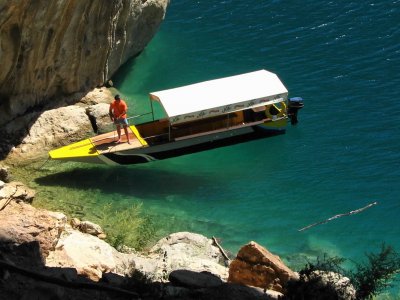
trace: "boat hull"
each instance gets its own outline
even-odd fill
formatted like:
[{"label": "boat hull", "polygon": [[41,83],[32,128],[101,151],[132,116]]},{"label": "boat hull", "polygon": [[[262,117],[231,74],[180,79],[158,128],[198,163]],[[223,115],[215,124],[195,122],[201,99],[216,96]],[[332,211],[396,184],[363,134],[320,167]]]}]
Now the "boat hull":
[{"label": "boat hull", "polygon": [[124,165],[145,163],[194,153],[211,149],[228,146],[277,135],[281,134],[285,132],[283,128],[275,129],[264,128],[258,125],[248,127],[195,137],[187,138],[182,140],[169,142],[161,145],[152,146],[145,148],[135,149],[118,152],[108,153],[99,156],[97,162],[100,162],[112,165]]}]

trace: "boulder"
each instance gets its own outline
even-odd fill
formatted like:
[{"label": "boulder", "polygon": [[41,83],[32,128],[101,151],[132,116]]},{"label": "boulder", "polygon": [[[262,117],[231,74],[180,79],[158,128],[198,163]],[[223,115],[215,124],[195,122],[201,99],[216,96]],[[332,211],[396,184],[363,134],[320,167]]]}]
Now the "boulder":
[{"label": "boulder", "polygon": [[86,109],[87,116],[88,115],[92,125],[94,131],[98,134],[108,132],[114,130],[115,130],[114,124],[111,120],[109,116],[109,104],[105,103],[102,103],[90,106]]},{"label": "boulder", "polygon": [[[50,149],[68,144],[88,137],[94,134],[93,129],[86,112],[85,108],[74,105],[64,107],[43,112],[34,122],[30,127],[28,133],[17,148],[12,152],[9,158],[20,163],[29,162],[29,159],[37,158],[47,156],[47,153]],[[11,125],[6,127],[7,131],[19,130]]]},{"label": "boulder", "polygon": [[223,282],[220,277],[217,276],[208,272],[195,272],[187,270],[174,270],[169,275],[169,280],[174,286],[178,286],[190,288],[194,289],[205,288],[215,287],[219,286],[223,284]]},{"label": "boulder", "polygon": [[118,252],[111,246],[97,237],[74,230],[68,225],[59,240],[54,250],[50,252],[46,260],[46,266],[51,267],[68,267],[75,268],[79,274],[85,276],[94,281],[98,281],[102,278],[102,274],[110,272],[124,276],[132,273],[135,263],[129,255]]},{"label": "boulder", "polygon": [[105,233],[104,232],[100,225],[99,225],[89,221],[82,221],[81,223],[80,221],[79,227],[78,227],[81,232],[89,234],[94,236],[98,236]]},{"label": "boulder", "polygon": [[84,233],[90,234],[97,237],[101,239],[105,239],[107,237],[101,226],[92,222],[88,221],[82,221],[77,218],[72,218],[70,222],[71,227]]},{"label": "boulder", "polygon": [[101,88],[96,88],[87,93],[80,101],[80,103],[84,104],[85,106],[89,106],[98,104],[103,103],[107,104],[111,103],[114,98],[111,90],[107,88],[103,87]]},{"label": "boulder", "polygon": [[35,208],[28,204],[21,202],[10,201],[0,212],[0,240],[4,242],[9,242],[19,244],[35,241],[39,243],[42,254],[46,256],[55,246],[61,233],[64,229],[67,219],[65,215],[61,213],[51,212],[44,210]]},{"label": "boulder", "polygon": [[223,264],[225,260],[219,248],[213,244],[213,240],[199,234],[186,232],[178,232],[170,235],[157,242],[149,252],[148,257],[154,260],[152,275],[153,278],[161,281],[166,281],[169,275],[172,271],[184,269],[196,272],[201,272],[205,271],[218,276],[223,280],[227,280],[228,270]]},{"label": "boulder", "polygon": [[70,222],[71,227],[74,229],[80,230],[79,229],[79,225],[80,227],[81,221],[77,218],[72,218]]},{"label": "boulder", "polygon": [[240,284],[247,285],[273,290],[279,292],[283,292],[284,288],[289,280],[298,278],[298,274],[289,269],[281,260],[278,256],[272,254],[265,248],[254,242],[250,242],[250,243],[242,247],[239,251],[235,260],[230,265],[228,282],[236,283]]},{"label": "boulder", "polygon": [[[95,135],[95,133],[102,133],[114,130],[115,128],[109,117],[109,103],[113,98],[109,90],[104,88],[102,93],[98,89],[87,94],[80,105],[72,105],[46,111],[42,113],[34,112],[26,116],[15,119],[13,123],[6,125],[3,130],[7,135],[11,135],[15,134],[24,136],[19,145],[13,149],[7,159],[9,163],[18,165],[30,163],[33,158],[33,160],[46,157],[49,150],[75,142],[86,138]],[[8,180],[7,171],[6,167],[0,167],[0,176]],[[83,103],[92,103],[88,106],[83,106]]]},{"label": "boulder", "polygon": [[28,203],[32,203],[33,200],[35,195],[35,191],[27,187],[23,184],[23,183],[14,181],[3,185],[1,189],[0,190],[0,201],[4,199],[5,201],[7,200],[22,201]]},{"label": "boulder", "polygon": [[345,277],[340,274],[334,272],[318,271],[313,271],[310,275],[307,282],[312,282],[312,291],[310,291],[310,295],[312,295],[316,298],[329,300],[330,299],[356,300],[356,291],[354,287],[351,283],[349,278]]},{"label": "boulder", "polygon": [[9,168],[8,166],[0,165],[0,180],[4,182],[10,182],[11,180],[10,174],[9,172]]}]

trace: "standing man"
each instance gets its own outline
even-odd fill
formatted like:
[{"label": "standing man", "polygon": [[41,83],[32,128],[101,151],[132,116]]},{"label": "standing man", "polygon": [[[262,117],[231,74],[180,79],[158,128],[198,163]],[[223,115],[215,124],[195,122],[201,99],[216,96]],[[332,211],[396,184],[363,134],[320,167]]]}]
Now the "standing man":
[{"label": "standing man", "polygon": [[114,101],[110,104],[109,113],[110,118],[114,123],[117,127],[118,139],[115,143],[120,143],[121,141],[121,125],[123,126],[124,130],[127,140],[128,144],[132,144],[130,142],[127,126],[128,128],[127,113],[128,108],[125,101],[121,99],[119,95],[118,94],[114,97]]}]

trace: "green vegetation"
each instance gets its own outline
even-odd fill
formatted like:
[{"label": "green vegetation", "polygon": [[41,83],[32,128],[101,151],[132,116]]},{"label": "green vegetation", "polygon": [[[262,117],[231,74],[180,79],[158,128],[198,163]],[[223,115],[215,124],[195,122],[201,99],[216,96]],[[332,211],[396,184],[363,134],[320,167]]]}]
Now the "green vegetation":
[{"label": "green vegetation", "polygon": [[[293,281],[288,283],[285,299],[297,300],[310,299],[347,299],[346,290],[349,284],[346,284],[341,287],[342,290],[338,290],[335,284],[339,277],[334,274],[344,274],[345,270],[340,266],[345,260],[344,258],[336,257],[329,257],[325,254],[321,261],[318,257],[316,263],[308,262],[303,269],[299,270],[300,280],[298,281]],[[323,272],[325,280],[321,281],[321,277],[317,274],[321,271]]]},{"label": "green vegetation", "polygon": [[[366,254],[368,261],[361,263],[355,263],[355,270],[347,271],[340,266],[345,260],[345,258],[324,256],[321,261],[318,257],[316,263],[308,262],[304,268],[299,271],[300,277],[300,281],[289,283],[286,299],[314,299],[318,295],[328,299],[347,299],[348,292],[348,288],[350,284],[355,288],[355,299],[371,299],[381,293],[387,288],[392,286],[393,280],[396,280],[396,275],[400,273],[400,255],[390,246],[383,244],[378,254],[370,253]],[[326,281],[323,285],[318,276],[314,276],[316,271],[330,272],[326,277]],[[347,277],[351,280],[346,284],[336,285],[335,283],[341,277]],[[331,274],[339,274],[339,277]]]},{"label": "green vegetation", "polygon": [[370,253],[366,254],[368,260],[365,264],[357,263],[356,266],[356,271],[351,272],[350,276],[351,280],[357,291],[357,299],[370,299],[383,291],[387,288],[392,286],[391,283],[396,274],[400,273],[400,255],[390,246],[383,245],[381,246],[381,250],[378,254]]},{"label": "green vegetation", "polygon": [[113,207],[111,203],[104,205],[100,213],[100,221],[107,235],[106,241],[109,243],[119,251],[123,250],[123,246],[127,246],[136,250],[143,250],[148,244],[154,235],[155,231],[155,225],[148,216],[143,216],[141,210],[141,204],[138,203],[127,208],[113,211]]}]

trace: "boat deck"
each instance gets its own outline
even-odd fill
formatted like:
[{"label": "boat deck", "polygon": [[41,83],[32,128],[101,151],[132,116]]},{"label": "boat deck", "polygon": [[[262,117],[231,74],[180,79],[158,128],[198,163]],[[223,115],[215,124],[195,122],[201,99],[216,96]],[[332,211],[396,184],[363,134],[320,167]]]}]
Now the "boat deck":
[{"label": "boat deck", "polygon": [[148,145],[143,145],[143,141],[135,134],[131,127],[128,127],[128,131],[130,142],[130,144],[127,143],[127,138],[123,129],[121,129],[121,143],[116,143],[118,136],[117,131],[114,131],[99,135],[90,139],[92,143],[100,154],[116,152],[136,148],[140,148]]}]

